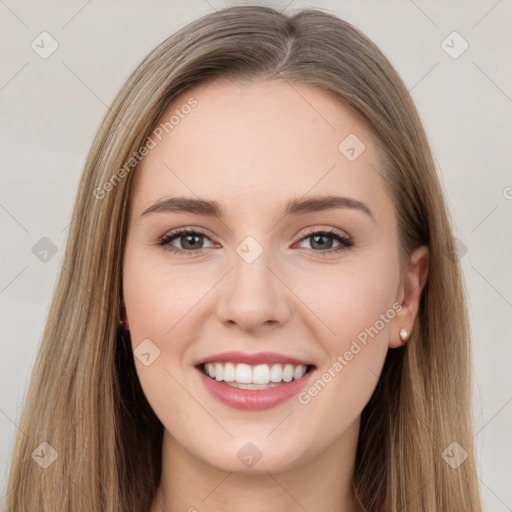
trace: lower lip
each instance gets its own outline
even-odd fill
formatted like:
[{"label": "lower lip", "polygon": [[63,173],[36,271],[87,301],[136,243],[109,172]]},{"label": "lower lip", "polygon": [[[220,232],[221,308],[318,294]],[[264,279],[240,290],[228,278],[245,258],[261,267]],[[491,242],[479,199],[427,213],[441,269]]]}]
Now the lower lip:
[{"label": "lower lip", "polygon": [[217,381],[207,376],[199,368],[195,368],[199,373],[203,383],[211,394],[218,400],[224,404],[233,408],[248,410],[262,410],[274,407],[287,400],[300,392],[310,379],[315,370],[313,369],[306,373],[302,378],[267,389],[257,390],[250,390],[232,387],[221,381]]}]

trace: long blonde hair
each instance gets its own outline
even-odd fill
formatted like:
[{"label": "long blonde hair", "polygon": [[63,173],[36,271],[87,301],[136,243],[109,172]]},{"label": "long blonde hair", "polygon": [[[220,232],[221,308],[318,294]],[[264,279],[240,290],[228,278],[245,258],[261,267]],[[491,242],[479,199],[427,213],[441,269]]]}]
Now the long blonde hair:
[{"label": "long blonde hair", "polygon": [[[221,77],[232,80],[279,79],[313,85],[335,98],[367,125],[379,142],[386,181],[396,207],[403,264],[416,246],[427,244],[430,250],[430,269],[413,332],[405,347],[390,350],[373,396],[363,411],[352,487],[367,512],[482,511],[472,444],[470,338],[462,280],[445,203],[424,129],[406,87],[380,50],[352,25],[319,9],[301,10],[290,17],[266,6],[243,5],[227,8],[201,18],[165,40],[146,57],[122,87],[102,123],[91,148],[79,186],[63,262],[19,425],[8,481],[5,511],[145,512],[150,508],[160,477],[163,427],[147,402],[137,379],[130,343],[121,336],[118,324],[121,305],[122,263],[132,183],[139,152],[172,99],[194,85]],[[46,470],[36,463],[34,451],[58,458]],[[458,468],[445,462],[446,447],[450,454],[468,454]]]}]

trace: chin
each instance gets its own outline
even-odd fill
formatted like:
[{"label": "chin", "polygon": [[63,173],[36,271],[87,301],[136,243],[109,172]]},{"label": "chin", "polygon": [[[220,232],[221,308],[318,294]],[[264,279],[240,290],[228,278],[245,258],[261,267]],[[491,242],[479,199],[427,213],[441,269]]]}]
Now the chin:
[{"label": "chin", "polygon": [[281,448],[280,452],[276,450],[277,446],[267,440],[265,443],[263,435],[261,443],[246,440],[238,441],[232,441],[233,449],[225,449],[214,454],[209,453],[207,458],[203,457],[204,462],[208,465],[220,471],[240,474],[265,475],[269,473],[277,473],[287,471],[291,469],[300,462],[299,445],[296,449],[290,448],[285,451]]}]

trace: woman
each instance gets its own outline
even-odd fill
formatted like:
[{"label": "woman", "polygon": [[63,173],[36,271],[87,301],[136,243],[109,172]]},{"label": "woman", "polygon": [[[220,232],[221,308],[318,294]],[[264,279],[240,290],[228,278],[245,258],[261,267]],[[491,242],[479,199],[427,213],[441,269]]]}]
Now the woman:
[{"label": "woman", "polygon": [[181,510],[269,510],[412,511],[481,510],[471,435],[469,331],[460,270],[456,258],[447,211],[424,130],[406,88],[382,53],[353,26],[319,10],[302,10],[290,18],[266,6],[239,6],[222,10],[195,21],[159,45],[133,73],[116,98],[95,139],[80,184],[61,273],[34,370],[16,444],[9,481],[6,510],[170,511]]}]

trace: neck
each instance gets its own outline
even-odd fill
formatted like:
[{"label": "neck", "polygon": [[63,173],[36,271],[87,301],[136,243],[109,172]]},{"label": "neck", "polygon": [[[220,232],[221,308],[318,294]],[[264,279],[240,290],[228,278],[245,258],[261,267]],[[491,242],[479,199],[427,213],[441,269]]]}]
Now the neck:
[{"label": "neck", "polygon": [[160,483],[150,512],[193,512],[235,510],[239,512],[259,512],[263,510],[271,510],[277,512],[317,512],[328,510],[339,512],[358,512],[362,510],[353,495],[352,480],[359,427],[359,419],[344,432],[342,437],[329,445],[320,453],[309,459],[300,461],[290,470],[278,472],[266,471],[255,474],[228,472],[222,471],[206,463],[189,452],[165,429],[164,434],[162,456],[162,473]]}]

